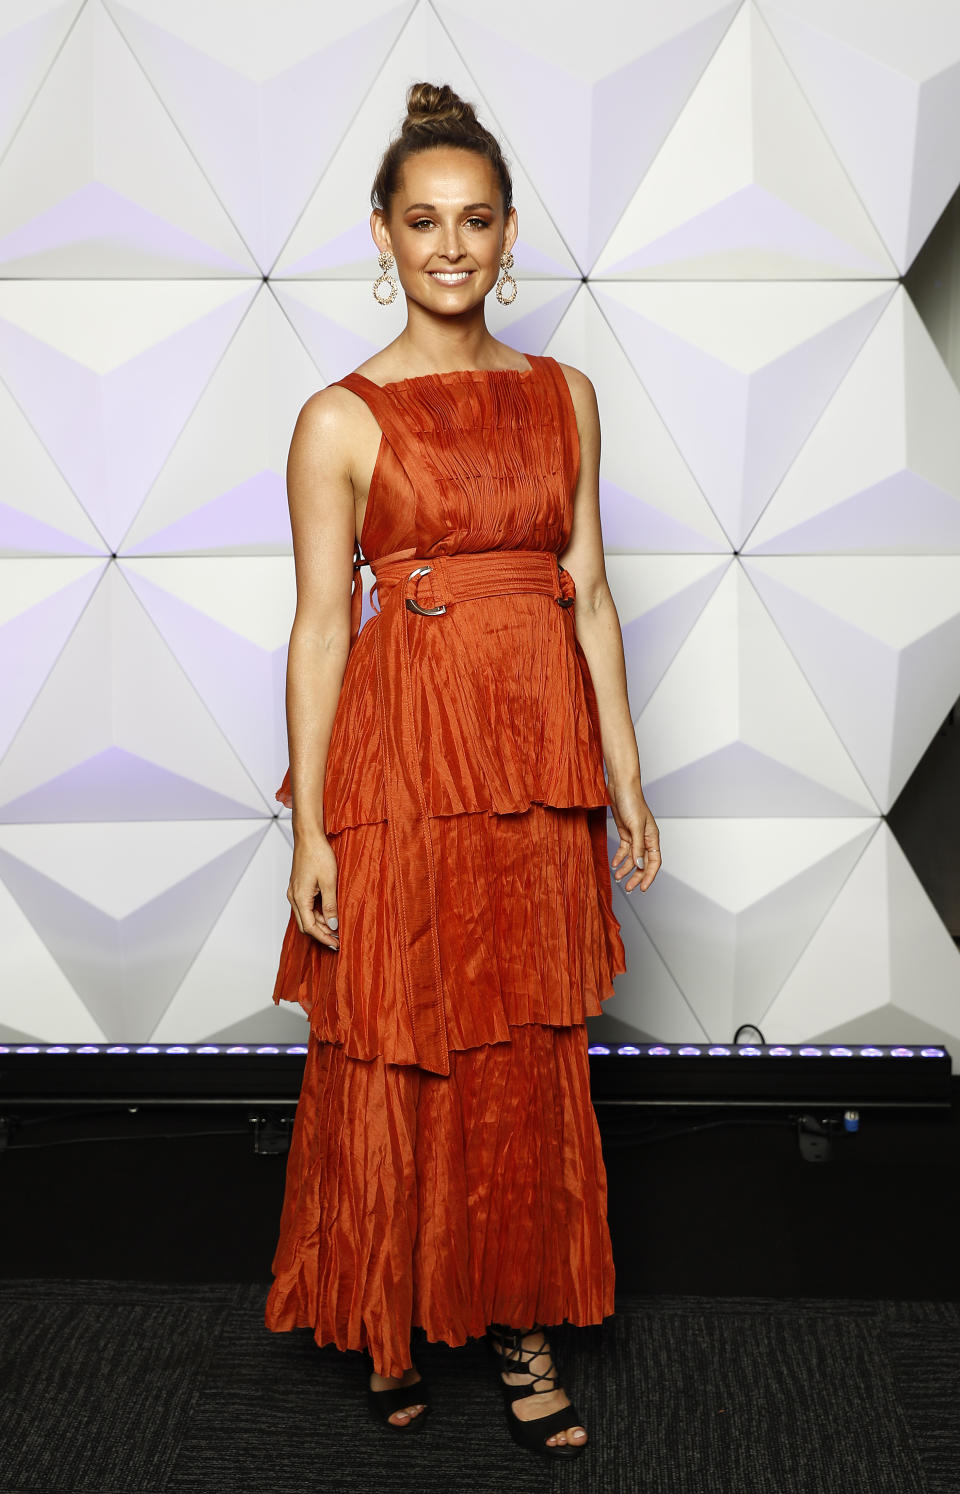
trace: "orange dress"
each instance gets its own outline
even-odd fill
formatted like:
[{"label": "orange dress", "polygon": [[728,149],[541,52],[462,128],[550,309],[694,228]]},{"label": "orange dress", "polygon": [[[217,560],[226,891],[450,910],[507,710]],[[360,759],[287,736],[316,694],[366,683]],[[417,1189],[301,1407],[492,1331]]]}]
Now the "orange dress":
[{"label": "orange dress", "polygon": [[[318,1343],[369,1351],[379,1374],[399,1377],[411,1364],[410,1328],[453,1346],[483,1334],[488,1323],[597,1323],[612,1311],[614,1274],[606,1216],[606,1180],[590,1093],[585,1017],[599,1012],[625,962],[607,855],[607,796],[595,693],[573,621],[574,582],[556,558],[569,541],[580,454],[574,408],[562,369],[552,357],[527,354],[529,370],[465,370],[416,376],[381,387],[356,372],[336,381],[366,400],[382,431],[354,571],[351,645],[332,727],[323,793],[324,829],[337,855],[338,952],[301,933],[291,910],[272,999],[298,1001],[310,1020],[308,1052],[288,1158],[284,1199],[265,1320],[272,1332],[310,1326]],[[362,563],[376,575],[377,610],[361,629]],[[276,797],[291,806],[289,769]]]}]

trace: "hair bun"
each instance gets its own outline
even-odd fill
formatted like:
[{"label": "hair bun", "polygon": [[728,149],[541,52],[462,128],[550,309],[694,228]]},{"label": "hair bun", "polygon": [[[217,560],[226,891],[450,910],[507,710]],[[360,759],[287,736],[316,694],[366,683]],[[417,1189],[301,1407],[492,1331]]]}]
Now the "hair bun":
[{"label": "hair bun", "polygon": [[476,123],[476,115],[472,105],[465,101],[447,84],[436,85],[428,82],[420,82],[410,85],[406,96],[407,114],[402,126],[403,131],[418,128],[427,123]]}]

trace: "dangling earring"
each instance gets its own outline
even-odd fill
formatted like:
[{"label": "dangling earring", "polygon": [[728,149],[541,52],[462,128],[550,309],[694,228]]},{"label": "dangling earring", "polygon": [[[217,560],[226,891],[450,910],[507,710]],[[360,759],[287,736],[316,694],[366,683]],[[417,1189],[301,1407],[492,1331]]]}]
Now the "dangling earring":
[{"label": "dangling earring", "polygon": [[[396,279],[386,273],[393,261],[393,255],[388,251],[384,251],[379,254],[378,261],[382,273],[373,284],[373,296],[382,307],[391,304],[398,292],[398,284]],[[385,298],[379,294],[378,287],[385,282],[390,286],[390,294]]]},{"label": "dangling earring", "polygon": [[[512,303],[517,293],[517,281],[508,273],[515,262],[511,251],[501,256],[500,263],[503,272],[496,285],[496,291],[497,297],[501,304],[508,305]],[[503,288],[508,282],[512,288],[512,293],[505,297],[502,293]]]}]

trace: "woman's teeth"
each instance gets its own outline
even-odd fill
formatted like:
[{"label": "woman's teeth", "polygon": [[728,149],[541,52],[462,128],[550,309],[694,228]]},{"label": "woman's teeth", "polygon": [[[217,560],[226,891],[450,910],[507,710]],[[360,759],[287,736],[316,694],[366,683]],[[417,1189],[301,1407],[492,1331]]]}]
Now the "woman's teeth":
[{"label": "woman's teeth", "polygon": [[433,277],[444,283],[457,283],[468,278],[472,272],[468,271],[462,272],[429,272]]}]

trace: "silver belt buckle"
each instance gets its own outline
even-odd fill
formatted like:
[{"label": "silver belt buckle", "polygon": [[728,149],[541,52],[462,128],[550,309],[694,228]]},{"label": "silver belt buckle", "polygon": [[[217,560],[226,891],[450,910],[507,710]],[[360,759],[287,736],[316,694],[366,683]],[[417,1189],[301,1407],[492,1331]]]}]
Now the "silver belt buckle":
[{"label": "silver belt buckle", "polygon": [[[411,597],[405,599],[407,609],[422,615],[434,615],[445,613],[445,605],[441,605],[430,608],[424,608]],[[426,574],[433,569],[429,566],[416,569],[410,573],[410,578]]]}]

